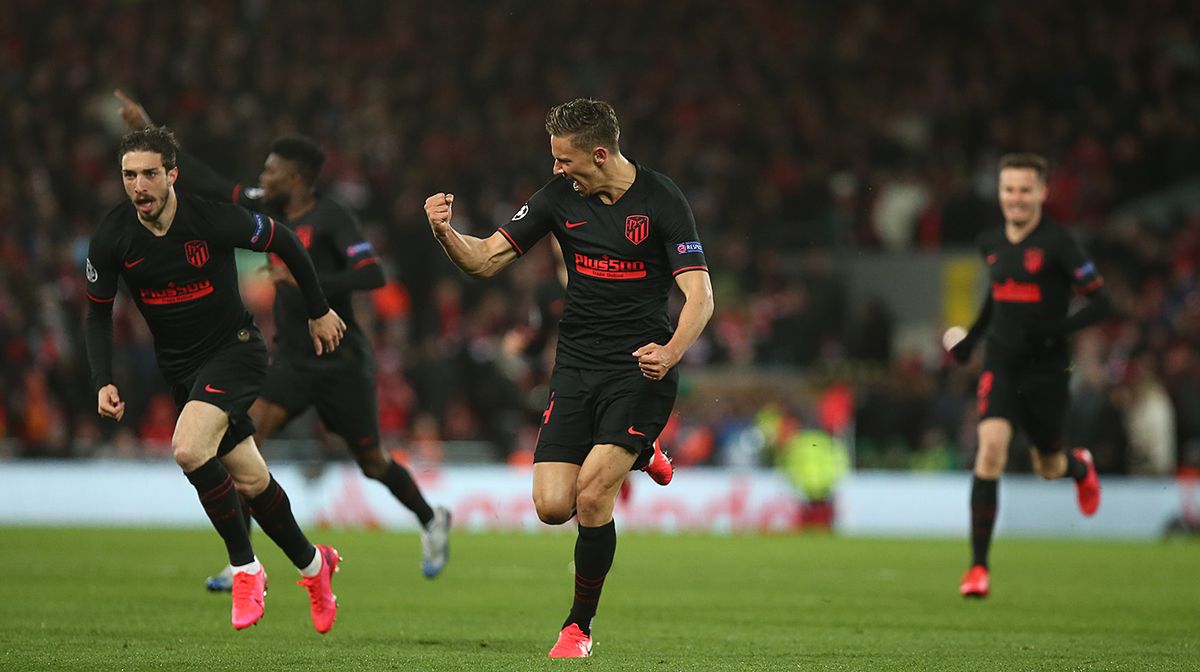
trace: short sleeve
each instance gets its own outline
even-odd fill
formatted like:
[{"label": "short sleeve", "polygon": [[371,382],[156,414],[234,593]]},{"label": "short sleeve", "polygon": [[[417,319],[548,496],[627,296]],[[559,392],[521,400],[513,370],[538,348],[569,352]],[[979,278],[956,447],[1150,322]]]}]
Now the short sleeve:
[{"label": "short sleeve", "polygon": [[1087,255],[1077,240],[1064,230],[1059,247],[1064,271],[1070,276],[1072,285],[1078,294],[1089,294],[1103,285],[1103,279],[1099,274],[1094,263]]},{"label": "short sleeve", "polygon": [[657,217],[660,232],[668,261],[674,275],[693,270],[708,270],[705,254],[700,240],[692,211],[682,194],[677,192],[674,198],[669,200],[664,212]]},{"label": "short sleeve", "polygon": [[213,228],[214,242],[233,247],[247,249],[260,252],[267,251],[275,238],[277,225],[274,219],[267,215],[255,212],[251,212],[240,206],[229,204],[209,202],[208,204],[213,210],[213,215],[210,219],[210,224]]},{"label": "short sleeve", "polygon": [[335,247],[344,258],[346,268],[356,269],[379,263],[379,258],[371,242],[367,240],[357,220],[352,213],[343,210],[339,212],[339,216],[332,220],[327,230],[327,234]]},{"label": "short sleeve", "polygon": [[553,213],[547,188],[543,187],[528,200],[513,216],[509,223],[501,226],[498,230],[510,243],[519,255],[523,255],[553,229]]}]

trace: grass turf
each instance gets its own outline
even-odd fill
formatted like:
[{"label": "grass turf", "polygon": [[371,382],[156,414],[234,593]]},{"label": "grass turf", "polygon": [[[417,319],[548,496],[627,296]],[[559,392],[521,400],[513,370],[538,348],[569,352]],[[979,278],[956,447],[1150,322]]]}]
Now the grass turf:
[{"label": "grass turf", "polygon": [[334,583],[342,609],[333,632],[323,637],[313,631],[295,571],[264,535],[256,532],[257,549],[271,577],[265,620],[240,634],[229,625],[229,597],[203,592],[202,579],[221,565],[223,546],[208,530],[0,528],[0,562],[6,569],[0,590],[0,670],[507,670],[571,669],[617,670],[1200,670],[1200,545],[1066,542],[998,539],[993,552],[992,597],[968,602],[957,596],[957,582],[968,557],[966,541],[847,539],[823,536],[622,536],[594,627],[595,657],[586,661],[550,661],[546,656],[570,604],[573,534],[455,534],[451,562],[442,578],[429,582],[419,575],[419,542],[414,534],[320,530],[314,538],[338,546],[347,561]]}]

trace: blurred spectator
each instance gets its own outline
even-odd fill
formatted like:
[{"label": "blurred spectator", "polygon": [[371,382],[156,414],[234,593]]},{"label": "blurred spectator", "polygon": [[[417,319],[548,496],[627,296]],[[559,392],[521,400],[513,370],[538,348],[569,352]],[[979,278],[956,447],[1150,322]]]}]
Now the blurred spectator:
[{"label": "blurred spectator", "polygon": [[[979,230],[997,224],[995,159],[1007,150],[1036,150],[1053,158],[1048,212],[1083,233],[1113,292],[1137,308],[1130,333],[1105,334],[1086,380],[1079,428],[1098,427],[1117,381],[1115,363],[1138,347],[1171,352],[1160,374],[1176,410],[1179,445],[1200,445],[1200,374],[1191,352],[1200,346],[1200,207],[1140,207],[1200,171],[1200,4],[1192,2],[1102,3],[1082,10],[1068,2],[803,3],[757,0],[733,4],[617,0],[618,8],[571,0],[553,12],[540,5],[473,0],[433,7],[377,2],[314,5],[265,0],[189,4],[88,2],[71,8],[19,0],[0,9],[0,293],[0,437],[19,437],[25,455],[139,454],[162,432],[154,385],[134,386],[123,426],[97,421],[80,338],[83,256],[90,230],[123,193],[110,156],[121,128],[110,89],[125,86],[202,158],[229,175],[254,176],[272,138],[297,131],[315,137],[330,152],[323,188],[357,211],[375,244],[393,264],[390,283],[360,313],[379,353],[381,417],[389,445],[465,438],[492,442],[500,458],[537,424],[560,294],[548,245],[510,274],[500,296],[464,280],[435,249],[419,206],[425,193],[453,187],[457,222],[474,233],[490,233],[551,175],[542,119],[548,106],[583,94],[612,100],[625,124],[624,135],[685,189],[710,250],[718,312],[688,362],[808,373],[838,366],[852,373],[861,454],[878,466],[910,467],[919,446],[970,452],[950,418],[969,421],[970,382],[896,350],[903,318],[882,304],[852,305],[833,256],[873,248],[929,250],[972,243]],[[727,393],[716,412],[699,399],[678,432],[698,460],[762,463],[751,417],[763,403],[732,403]],[[144,325],[122,296],[116,307],[117,380],[159,381]],[[1107,469],[1124,469],[1122,428],[1095,439],[1112,442]],[[595,60],[599,40],[621,59]],[[569,48],[540,38],[575,34]],[[578,35],[577,26],[592,24],[606,30]],[[491,168],[500,152],[509,171]],[[248,288],[252,304],[270,300]]]}]

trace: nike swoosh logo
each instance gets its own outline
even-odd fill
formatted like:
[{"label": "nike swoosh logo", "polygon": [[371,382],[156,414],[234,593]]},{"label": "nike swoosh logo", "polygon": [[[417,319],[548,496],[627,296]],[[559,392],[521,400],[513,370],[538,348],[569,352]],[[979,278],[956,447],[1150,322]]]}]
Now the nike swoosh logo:
[{"label": "nike swoosh logo", "polygon": [[143,257],[133,261],[124,261],[123,264],[126,269],[130,269],[145,261],[145,257]]},{"label": "nike swoosh logo", "polygon": [[210,384],[206,384],[204,389],[206,392],[218,394],[225,394],[225,391],[214,387]]},{"label": "nike swoosh logo", "polygon": [[630,425],[627,431],[631,435],[643,437],[647,435],[634,429],[634,425]]},{"label": "nike swoosh logo", "polygon": [[571,222],[568,218],[565,223],[566,228],[571,229],[576,228],[583,225],[587,223],[587,220],[576,222]]}]

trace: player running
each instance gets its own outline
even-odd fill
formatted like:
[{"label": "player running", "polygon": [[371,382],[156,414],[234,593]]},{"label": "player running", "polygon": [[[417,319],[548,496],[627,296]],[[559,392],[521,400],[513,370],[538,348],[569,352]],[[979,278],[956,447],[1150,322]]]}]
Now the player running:
[{"label": "player running", "polygon": [[[259,178],[261,187],[248,189],[221,176],[184,150],[179,161],[184,168],[179,187],[213,199],[226,200],[272,217],[295,233],[312,258],[321,286],[331,305],[347,324],[346,336],[337,352],[317,358],[306,341],[304,297],[287,267],[275,262],[268,267],[275,286],[276,346],[259,397],[248,410],[256,426],[255,441],[260,444],[310,407],[314,407],[326,428],[343,439],[364,475],[385,485],[397,500],[415,514],[421,524],[422,570],[426,578],[435,578],[448,563],[451,514],[445,507],[430,507],[409,470],[395,461],[381,446],[376,395],[376,364],[368,338],[354,318],[350,294],[382,287],[386,280],[377,255],[352,213],[315,189],[325,158],[323,151],[312,141],[302,137],[283,137],[274,141]],[[146,127],[152,121],[141,106],[119,90],[113,93],[122,102],[121,115],[130,127]],[[229,567],[205,581],[210,590],[229,590],[231,571]]]},{"label": "player running", "polygon": [[238,498],[241,493],[262,528],[301,572],[300,584],[308,590],[314,627],[323,634],[332,628],[338,609],[330,584],[341,557],[333,547],[310,544],[295,520],[286,493],[270,473],[253,440],[254,424],[246,411],[256,397],[266,371],[266,346],[239,294],[234,247],[279,254],[294,275],[302,293],[311,345],[319,355],[335,352],[347,327],[326,301],[309,258],[295,235],[268,217],[176,192],[178,144],[167,128],[153,127],[129,133],[120,142],[119,155],[127,202],[108,212],[91,239],[86,266],[88,307],[85,335],[100,416],[120,421],[126,409],[112,378],[112,309],[121,277],[152,333],[159,367],[172,387],[180,411],[172,442],[173,456],[198,493],[204,509],[225,544],[233,571],[232,623],[239,630],[256,624],[263,614],[267,575],[252,548]]},{"label": "player running", "polygon": [[[1046,159],[1034,154],[1008,154],[1000,160],[999,201],[1005,220],[1004,228],[982,234],[980,248],[989,270],[990,287],[979,315],[967,334],[947,332],[945,345],[958,362],[966,363],[980,338],[987,338],[983,369],[978,382],[978,445],[970,500],[973,564],[960,581],[960,594],[969,597],[986,597],[990,590],[988,556],[998,505],[998,480],[1005,469],[1009,445],[1016,429],[1024,429],[1033,445],[1032,458],[1035,472],[1044,479],[1074,478],[1080,511],[1086,516],[1094,515],[1100,504],[1100,488],[1093,457],[1085,447],[1064,451],[1061,435],[1069,400],[1070,357],[1068,335],[1115,313],[1094,264],[1065,230],[1041,216],[1046,196]],[[1068,316],[1068,311],[1073,292],[1088,298],[1085,306]]]},{"label": "player running", "polygon": [[[452,261],[472,277],[492,277],[550,233],[561,244],[569,279],[548,403],[535,450],[532,491],[540,520],[557,526],[577,515],[574,602],[549,657],[570,658],[592,655],[591,627],[604,582],[615,556],[616,533],[613,515],[616,493],[640,454],[660,456],[652,447],[672,411],[678,384],[676,365],[700,334],[713,312],[713,296],[705,259],[690,207],[677,186],[665,176],[625,158],[618,147],[619,125],[613,109],[603,101],[577,99],[552,108],[546,118],[556,177],[531,197],[509,222],[485,240],[459,233],[451,227],[454,194],[438,193],[426,198],[425,210],[434,235]],[[676,328],[672,331],[666,308],[672,280],[686,297]]]}]

